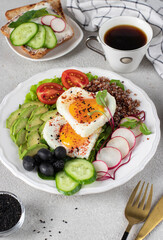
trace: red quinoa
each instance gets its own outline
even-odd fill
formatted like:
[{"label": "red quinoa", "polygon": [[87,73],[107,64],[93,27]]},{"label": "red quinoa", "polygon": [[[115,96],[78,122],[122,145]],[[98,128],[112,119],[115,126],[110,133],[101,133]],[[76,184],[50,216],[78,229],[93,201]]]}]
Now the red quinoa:
[{"label": "red quinoa", "polygon": [[140,111],[137,109],[140,105],[140,101],[138,100],[133,100],[130,96],[131,91],[128,89],[123,91],[120,87],[115,84],[117,83],[111,83],[110,85],[110,81],[108,78],[104,77],[100,77],[97,79],[95,79],[90,82],[85,88],[85,90],[93,92],[95,92],[106,89],[111,95],[115,97],[117,107],[114,116],[115,127],[119,125],[120,120],[124,117],[130,116],[133,115],[137,115]]}]

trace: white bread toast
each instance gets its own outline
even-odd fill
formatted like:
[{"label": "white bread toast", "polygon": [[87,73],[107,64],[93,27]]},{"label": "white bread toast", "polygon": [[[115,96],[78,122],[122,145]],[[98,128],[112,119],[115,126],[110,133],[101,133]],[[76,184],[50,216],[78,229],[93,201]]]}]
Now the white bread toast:
[{"label": "white bread toast", "polygon": [[[61,33],[56,33],[57,40],[57,44],[55,47],[55,48],[64,42],[68,40],[73,37],[74,33],[72,28],[70,27],[66,21],[65,15],[64,15],[60,1],[61,0],[46,0],[35,4],[31,4],[26,6],[21,7],[10,10],[8,10],[5,14],[6,18],[8,19],[8,23],[1,28],[1,32],[8,38],[10,38],[10,35],[13,30],[13,28],[10,28],[9,25],[11,22],[15,21],[22,15],[26,12],[32,10],[37,10],[42,8],[46,8],[47,11],[52,14],[56,14],[61,16],[64,20],[66,23],[66,29]],[[41,58],[45,55],[50,51],[54,49],[41,48],[39,49],[32,49],[32,48],[25,45],[20,47],[32,58],[36,58],[35,59]],[[36,20],[34,19],[37,23],[37,18]]]}]

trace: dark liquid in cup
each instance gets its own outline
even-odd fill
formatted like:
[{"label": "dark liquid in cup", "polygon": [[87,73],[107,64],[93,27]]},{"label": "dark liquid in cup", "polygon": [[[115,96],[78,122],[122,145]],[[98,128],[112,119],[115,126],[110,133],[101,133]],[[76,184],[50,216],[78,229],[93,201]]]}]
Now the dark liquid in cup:
[{"label": "dark liquid in cup", "polygon": [[140,29],[134,26],[128,25],[120,25],[112,28],[107,31],[104,36],[104,42],[109,46],[116,49],[123,50],[133,50],[141,47],[145,45],[147,41],[147,37],[145,33]]}]

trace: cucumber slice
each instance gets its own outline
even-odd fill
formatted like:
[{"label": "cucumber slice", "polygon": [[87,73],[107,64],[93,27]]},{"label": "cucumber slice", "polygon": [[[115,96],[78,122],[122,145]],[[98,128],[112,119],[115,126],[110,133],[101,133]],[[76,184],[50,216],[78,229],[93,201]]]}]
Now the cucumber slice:
[{"label": "cucumber slice", "polygon": [[44,26],[40,25],[38,25],[39,29],[37,33],[27,44],[27,46],[28,46],[34,49],[38,49],[43,47],[45,43],[46,33]]},{"label": "cucumber slice", "polygon": [[10,39],[12,44],[15,46],[19,46],[24,45],[28,42],[35,36],[38,31],[38,25],[35,23],[24,23],[18,26],[18,27],[14,29],[10,35]]},{"label": "cucumber slice", "polygon": [[82,185],[74,180],[70,177],[67,175],[66,174],[64,171],[61,171],[57,173],[56,176],[55,181],[56,179],[56,186],[59,192],[63,193],[65,195],[72,195],[79,191],[80,190]]},{"label": "cucumber slice", "polygon": [[73,179],[77,181],[82,184],[89,184],[95,181],[96,179],[96,172],[94,167],[93,164],[86,160],[82,159],[73,159],[75,160],[68,161],[66,162],[64,170],[65,170],[66,174],[72,178]]},{"label": "cucumber slice", "polygon": [[44,27],[46,31],[46,35],[44,47],[51,49],[55,47],[57,44],[57,39],[55,34],[51,28],[52,27],[45,26]]}]

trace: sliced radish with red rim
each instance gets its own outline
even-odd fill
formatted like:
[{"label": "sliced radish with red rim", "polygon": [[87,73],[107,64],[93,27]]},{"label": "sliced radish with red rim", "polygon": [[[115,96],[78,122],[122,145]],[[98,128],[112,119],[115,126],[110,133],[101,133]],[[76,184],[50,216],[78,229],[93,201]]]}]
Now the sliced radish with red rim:
[{"label": "sliced radish with red rim", "polygon": [[50,25],[53,30],[54,31],[59,33],[64,31],[66,27],[66,24],[64,20],[60,18],[55,18],[51,20]]},{"label": "sliced radish with red rim", "polygon": [[108,169],[112,169],[116,167],[120,164],[122,159],[122,155],[120,151],[119,150],[119,149],[112,147],[105,147],[99,152],[98,152],[96,157],[97,161],[101,160],[105,162],[107,164],[108,168]]},{"label": "sliced radish with red rim", "polygon": [[121,153],[122,155],[122,159],[126,157],[128,154],[130,150],[130,147],[128,141],[124,138],[120,136],[115,136],[117,137],[111,138],[111,140],[107,143],[106,147],[114,147],[118,149]]},{"label": "sliced radish with red rim", "polygon": [[51,21],[57,17],[50,15],[45,15],[47,16],[43,16],[41,19],[41,23],[44,25],[50,26]]},{"label": "sliced radish with red rim", "polygon": [[[136,126],[135,128],[131,129],[130,130],[134,133],[135,137],[137,137],[141,135],[142,134],[140,130],[140,125]],[[127,119],[132,119],[130,120],[135,119],[136,121],[140,121],[141,120],[137,118],[132,116],[128,116],[130,117],[123,118],[120,122],[120,125],[125,122],[129,120]]]},{"label": "sliced radish with red rim", "polygon": [[104,161],[100,160],[97,160],[93,162],[93,164],[95,168],[97,174],[97,178],[102,177],[104,177],[108,172],[108,167],[106,163]]},{"label": "sliced radish with red rim", "polygon": [[112,138],[118,136],[120,136],[124,138],[128,141],[130,148],[130,150],[133,149],[134,145],[135,147],[136,142],[136,138],[133,132],[127,128],[125,128],[121,127],[121,128],[116,129],[113,133],[111,137]]}]

